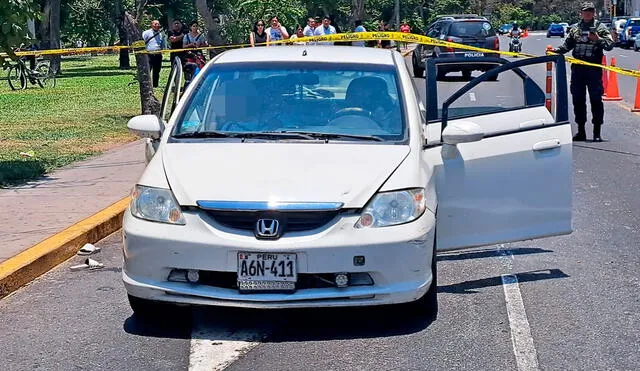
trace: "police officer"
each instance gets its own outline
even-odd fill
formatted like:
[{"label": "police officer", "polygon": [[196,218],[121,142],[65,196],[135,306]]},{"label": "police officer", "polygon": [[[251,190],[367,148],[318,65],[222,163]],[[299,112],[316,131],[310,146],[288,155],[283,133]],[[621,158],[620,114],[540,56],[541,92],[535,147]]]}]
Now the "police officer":
[{"label": "police officer", "polygon": [[[604,106],[602,100],[603,91],[602,78],[603,69],[584,65],[572,64],[570,88],[574,108],[575,120],[578,126],[578,133],[573,137],[573,141],[586,141],[585,125],[587,120],[586,99],[586,92],[588,88],[593,120],[593,142],[601,142],[601,128],[604,116]],[[562,45],[551,51],[564,54],[571,50],[573,58],[596,64],[602,64],[603,50],[609,51],[613,49],[613,39],[607,27],[594,18],[595,14],[595,6],[593,2],[583,2],[581,8],[581,21],[570,29],[567,37]]]}]

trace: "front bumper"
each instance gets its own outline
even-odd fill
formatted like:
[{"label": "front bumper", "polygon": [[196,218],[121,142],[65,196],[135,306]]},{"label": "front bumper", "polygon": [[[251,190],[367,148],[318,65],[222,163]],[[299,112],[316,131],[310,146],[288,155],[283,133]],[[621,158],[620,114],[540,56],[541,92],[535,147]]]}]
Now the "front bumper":
[{"label": "front bumper", "polygon": [[[150,222],[134,218],[127,209],[124,218],[123,228],[124,256],[123,281],[129,295],[144,299],[186,304],[262,308],[328,307],[394,304],[414,301],[424,295],[432,282],[431,262],[433,251],[435,216],[428,210],[416,221],[404,225],[373,229],[357,229],[353,227],[359,216],[354,214],[341,215],[322,228],[307,232],[298,232],[274,241],[256,240],[252,233],[230,229],[218,224],[203,211],[185,211],[186,226],[177,226]],[[296,253],[298,275],[328,274],[341,272],[370,274],[374,285],[364,286],[305,288],[286,293],[241,293],[237,290],[223,285],[175,282],[167,280],[171,269],[190,269],[236,276],[238,252],[279,252]],[[358,255],[365,256],[365,266],[354,266],[354,258]]]}]

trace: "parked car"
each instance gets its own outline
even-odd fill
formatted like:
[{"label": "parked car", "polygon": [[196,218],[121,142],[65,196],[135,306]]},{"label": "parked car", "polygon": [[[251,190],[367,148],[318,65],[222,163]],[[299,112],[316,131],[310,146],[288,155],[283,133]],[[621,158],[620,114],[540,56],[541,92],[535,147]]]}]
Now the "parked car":
[{"label": "parked car", "polygon": [[624,48],[628,48],[635,47],[637,37],[640,32],[640,18],[629,18],[626,22],[623,29],[621,33],[619,42],[620,46]]},{"label": "parked car", "polygon": [[[412,51],[412,64],[415,77],[423,77],[427,58],[458,58],[498,57],[500,48],[499,37],[489,21],[482,17],[459,18],[455,19],[450,17],[438,20],[429,26],[426,35],[433,38],[497,51],[494,53],[485,53],[453,48],[420,44]],[[485,71],[492,67],[483,65],[462,64],[443,67],[438,70],[438,77],[442,79],[448,72],[462,72],[463,78],[469,78],[474,70]]]},{"label": "parked car", "polygon": [[497,32],[499,35],[503,35],[508,34],[511,30],[513,26],[510,24],[503,24],[498,28]]},{"label": "parked car", "polygon": [[560,24],[551,23],[547,31],[546,37],[549,38],[553,36],[558,36],[562,38],[566,37],[565,36],[565,28]]},{"label": "parked car", "polygon": [[[170,304],[227,306],[255,308],[347,307],[408,303],[407,312],[434,319],[438,310],[436,252],[572,233],[572,139],[568,111],[566,75],[563,56],[547,56],[518,61],[522,67],[555,61],[557,74],[556,118],[545,107],[545,92],[519,68],[503,59],[477,58],[477,63],[498,63],[494,69],[460,88],[451,104],[432,101],[425,108],[401,54],[394,50],[307,45],[282,48],[248,48],[226,51],[213,58],[187,88],[181,98],[164,99],[161,116],[145,115],[132,118],[127,127],[142,137],[160,138],[160,145],[136,185],[123,219],[123,280],[133,312],[139,317],[158,315],[171,319]],[[479,95],[469,103],[469,91],[494,85],[490,77],[498,72],[514,74],[515,104],[502,105],[493,98]],[[182,67],[178,62],[170,72],[166,92],[182,86]],[[426,80],[430,100],[443,93],[433,73]],[[435,63],[456,64],[458,59],[432,59],[426,68],[435,70]]]}]

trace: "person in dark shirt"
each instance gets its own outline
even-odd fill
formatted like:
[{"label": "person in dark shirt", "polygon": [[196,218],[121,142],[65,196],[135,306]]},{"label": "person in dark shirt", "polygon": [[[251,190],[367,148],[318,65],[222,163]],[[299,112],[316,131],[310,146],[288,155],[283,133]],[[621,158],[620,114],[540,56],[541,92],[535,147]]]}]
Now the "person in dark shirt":
[{"label": "person in dark shirt", "polygon": [[[183,49],[183,39],[185,34],[187,33],[183,24],[180,20],[175,20],[172,25],[172,29],[168,34],[168,39],[171,49]],[[170,54],[171,62],[172,64],[175,58],[176,57],[180,58],[181,63],[184,64],[185,52],[173,52]]]},{"label": "person in dark shirt", "polygon": [[[586,95],[588,89],[591,106],[593,127],[593,142],[601,142],[601,128],[604,118],[604,106],[602,100],[603,89],[602,78],[603,69],[585,65],[572,64],[570,88],[574,108],[575,120],[578,127],[578,133],[573,137],[573,141],[586,141],[585,125],[587,120]],[[581,21],[570,29],[564,43],[551,52],[563,54],[571,51],[574,58],[590,63],[601,64],[603,56],[603,51],[611,51],[613,47],[613,40],[609,29],[599,21],[595,19],[595,6],[593,2],[583,2],[581,8]]]}]

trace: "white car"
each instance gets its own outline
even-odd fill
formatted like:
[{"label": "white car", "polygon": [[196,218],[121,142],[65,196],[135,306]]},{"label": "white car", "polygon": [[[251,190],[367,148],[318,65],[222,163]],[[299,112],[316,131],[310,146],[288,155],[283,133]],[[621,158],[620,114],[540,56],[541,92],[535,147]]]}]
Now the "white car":
[{"label": "white car", "polygon": [[134,133],[160,141],[135,189],[123,223],[124,260],[123,279],[134,313],[144,316],[157,312],[157,306],[166,303],[263,308],[334,307],[409,303],[427,317],[437,314],[436,250],[457,249],[571,233],[572,167],[572,139],[567,114],[566,81],[558,78],[556,119],[546,110],[544,92],[515,66],[557,61],[557,76],[565,76],[562,56],[541,57],[503,64],[495,70],[515,74],[523,86],[522,106],[481,105],[482,96],[465,106],[468,90],[491,84],[491,71],[471,81],[440,107],[437,103],[436,63],[449,63],[432,59],[427,66],[428,109],[422,104],[403,58],[397,51],[339,46],[293,46],[277,48],[250,48],[228,51],[216,57],[204,68],[178,101],[181,71],[178,64],[172,72],[161,116],[137,116],[127,124]]}]

